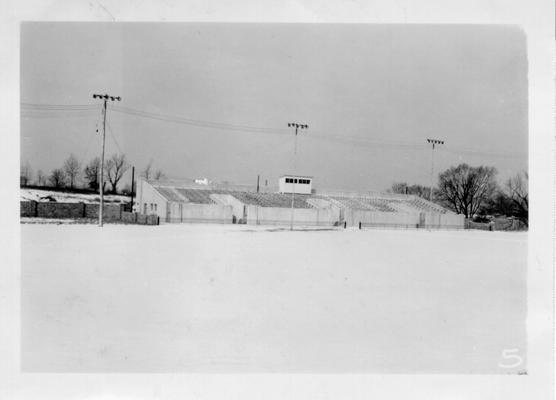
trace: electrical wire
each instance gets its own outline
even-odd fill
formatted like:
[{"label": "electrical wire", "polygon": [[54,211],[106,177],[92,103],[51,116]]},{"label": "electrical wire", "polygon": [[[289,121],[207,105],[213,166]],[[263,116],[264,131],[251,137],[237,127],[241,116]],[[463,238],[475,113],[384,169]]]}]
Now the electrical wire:
[{"label": "electrical wire", "polygon": [[106,124],[107,128],[108,126],[108,131],[113,141],[120,153],[120,154],[124,154],[117,140],[109,123],[107,121]]},{"label": "electrical wire", "polygon": [[[182,124],[211,129],[226,130],[247,133],[255,133],[279,135],[291,135],[291,129],[261,127],[200,120],[145,111],[109,104],[108,108],[118,113],[154,120],[171,123]],[[101,104],[84,104],[78,105],[38,103],[29,103],[21,102],[22,117],[29,118],[50,118],[83,117],[90,116],[92,112],[97,112],[101,108]],[[425,143],[372,140],[347,134],[332,134],[328,132],[316,130],[311,130],[301,135],[312,139],[323,140],[350,146],[354,145],[368,148],[385,147],[414,150],[421,150],[430,147]],[[528,153],[501,153],[446,146],[440,146],[438,151],[459,155],[483,156],[509,158],[526,158]]]},{"label": "electrical wire", "polygon": [[88,117],[95,113],[100,109],[100,105],[66,105],[48,104],[26,103],[21,103],[21,108],[20,113],[23,118],[44,119],[53,118]]},{"label": "electrical wire", "polygon": [[285,129],[257,127],[244,125],[239,125],[224,123],[199,120],[163,114],[148,112],[113,105],[110,104],[108,108],[117,112],[149,119],[158,120],[166,122],[209,128],[247,132],[254,133],[284,134],[288,134],[289,130]]}]

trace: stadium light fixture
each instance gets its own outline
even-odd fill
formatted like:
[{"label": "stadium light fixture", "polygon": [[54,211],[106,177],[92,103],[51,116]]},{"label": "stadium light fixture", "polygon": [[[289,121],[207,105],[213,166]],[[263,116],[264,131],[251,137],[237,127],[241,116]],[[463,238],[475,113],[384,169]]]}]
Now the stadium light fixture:
[{"label": "stadium light fixture", "polygon": [[430,186],[429,201],[433,202],[433,192],[434,170],[434,152],[436,145],[443,145],[444,141],[443,140],[427,138],[427,143],[432,144],[431,165],[431,173]]},{"label": "stadium light fixture", "polygon": [[[294,122],[288,123],[288,127],[295,127],[294,151],[293,164],[293,171],[295,174],[296,166],[297,139],[298,130],[308,129],[309,126],[306,124],[302,124]],[[293,184],[292,182],[291,205],[291,213],[290,226],[290,230],[293,230],[294,214],[294,210],[295,188],[295,179]]]}]

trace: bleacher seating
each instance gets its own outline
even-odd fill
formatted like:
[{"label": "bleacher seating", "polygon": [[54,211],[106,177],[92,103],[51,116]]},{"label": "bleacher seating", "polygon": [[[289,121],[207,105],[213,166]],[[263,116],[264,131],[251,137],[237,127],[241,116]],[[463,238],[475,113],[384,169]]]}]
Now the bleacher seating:
[{"label": "bleacher seating", "polygon": [[[315,208],[306,200],[313,198],[327,200],[338,207],[359,210],[385,212],[429,212],[446,213],[445,208],[417,197],[396,198],[365,196],[356,197],[319,195],[308,195],[296,194],[294,200],[294,208]],[[210,194],[227,194],[231,195],[244,204],[265,207],[291,208],[291,195],[282,193],[260,193],[245,191],[218,189],[198,189],[157,187],[158,191],[170,201],[187,201],[198,204],[217,204],[211,199]]]},{"label": "bleacher seating", "polygon": [[373,198],[360,198],[359,201],[376,209],[376,211],[385,212],[394,212],[397,210],[391,206],[390,207],[390,203],[392,203],[396,201],[396,200],[391,199]]},{"label": "bleacher seating", "polygon": [[184,201],[182,197],[181,198],[177,192],[172,188],[164,187],[156,187],[156,188],[159,192],[161,194],[169,201],[179,202],[183,202]]},{"label": "bleacher seating", "polygon": [[357,197],[337,197],[335,196],[330,198],[334,200],[344,207],[359,210],[371,211],[390,212],[394,212],[397,210],[389,205],[392,200],[373,198]]},{"label": "bleacher seating", "polygon": [[[278,193],[263,193],[241,192],[232,192],[231,194],[245,204],[251,205],[255,205],[263,207],[268,207],[291,208],[291,195]],[[294,196],[294,208],[313,208],[306,200],[306,195],[298,195],[300,194]]]},{"label": "bleacher seating", "polygon": [[[283,207],[287,208],[291,207],[291,195],[278,193],[260,193],[252,192],[232,191],[217,189],[190,189],[176,188],[177,191],[192,203],[203,204],[216,204],[210,197],[211,194],[228,194],[233,196],[244,204],[251,205],[255,205],[263,207]],[[296,194],[294,200],[294,208],[313,208],[306,200],[306,195]]]},{"label": "bleacher seating", "polygon": [[433,203],[431,203],[423,199],[417,198],[415,198],[408,203],[420,211],[426,212],[430,212],[445,213],[446,211],[445,209]]},{"label": "bleacher seating", "polygon": [[216,192],[212,190],[192,189],[187,189],[177,188],[176,190],[186,198],[192,203],[201,204],[216,204],[210,197],[211,193],[212,194]]}]

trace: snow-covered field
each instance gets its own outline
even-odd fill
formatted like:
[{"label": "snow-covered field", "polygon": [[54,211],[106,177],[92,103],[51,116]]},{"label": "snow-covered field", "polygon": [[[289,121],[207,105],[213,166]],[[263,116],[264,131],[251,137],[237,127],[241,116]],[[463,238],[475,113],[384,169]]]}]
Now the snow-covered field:
[{"label": "snow-covered field", "polygon": [[527,233],[465,231],[355,230],[292,231],[233,225],[182,225],[140,226],[106,225],[102,229],[92,225],[28,225],[22,225],[22,276],[21,351],[23,371],[68,372],[282,372],[445,373],[525,373],[526,264]]},{"label": "snow-covered field", "polygon": [[[61,192],[49,190],[22,188],[20,190],[20,197],[21,201],[28,201],[32,200],[40,202],[41,201],[50,201],[49,198],[51,198],[58,202],[79,203],[79,202],[90,203],[98,203],[100,200],[100,196],[95,194],[86,194],[65,192]],[[112,203],[119,203],[130,202],[130,196],[115,195],[104,195],[104,201]]]}]

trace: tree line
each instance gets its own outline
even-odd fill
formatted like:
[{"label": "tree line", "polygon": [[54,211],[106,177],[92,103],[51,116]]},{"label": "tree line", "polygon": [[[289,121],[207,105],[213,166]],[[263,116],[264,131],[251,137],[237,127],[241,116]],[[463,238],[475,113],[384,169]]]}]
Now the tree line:
[{"label": "tree line", "polygon": [[[480,220],[488,215],[514,217],[528,225],[528,172],[520,172],[507,180],[501,185],[496,180],[497,171],[495,167],[484,166],[474,167],[464,163],[457,166],[451,167],[439,174],[437,187],[433,188],[432,197],[433,201],[459,214],[463,214],[467,218],[475,218]],[[405,183],[394,183],[390,191],[394,193],[412,194],[428,199],[430,198],[430,188],[420,185],[409,185]]]},{"label": "tree line", "polygon": [[[101,162],[99,156],[92,159],[84,165],[74,154],[70,154],[61,167],[55,168],[48,173],[48,174],[39,169],[35,175],[29,161],[20,166],[20,186],[30,186],[32,185],[60,189],[65,188],[69,189],[86,188],[92,191],[99,191],[100,185]],[[118,193],[119,185],[124,174],[130,167],[130,165],[126,158],[125,154],[114,153],[104,162],[104,190],[115,194]],[[161,170],[154,170],[150,161],[140,174],[146,179],[151,179],[160,180],[166,176]],[[128,184],[122,192],[127,193],[131,192],[131,188]]]},{"label": "tree line", "polygon": [[[433,201],[467,218],[480,218],[487,215],[497,216],[501,215],[515,217],[528,226],[528,172],[520,173],[508,179],[501,185],[496,181],[497,170],[493,167],[486,166],[472,167],[465,163],[447,169],[439,174],[437,187],[433,188],[432,197]],[[97,156],[84,165],[71,153],[61,167],[53,169],[48,175],[39,169],[34,176],[31,166],[28,162],[20,167],[20,186],[33,185],[47,187],[72,189],[85,187],[93,191],[98,191],[100,184],[100,160]],[[124,174],[131,167],[124,154],[115,153],[106,160],[104,166],[105,182],[105,190],[112,193],[118,193],[118,186]],[[415,195],[427,199],[431,198],[430,187],[416,184],[410,185],[398,182],[392,185],[390,192]],[[151,160],[139,174],[147,180],[159,180],[166,177],[163,171],[153,168]],[[129,185],[123,192],[131,193]]]}]

